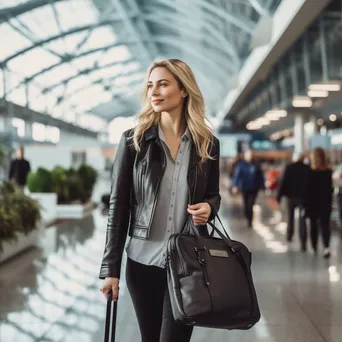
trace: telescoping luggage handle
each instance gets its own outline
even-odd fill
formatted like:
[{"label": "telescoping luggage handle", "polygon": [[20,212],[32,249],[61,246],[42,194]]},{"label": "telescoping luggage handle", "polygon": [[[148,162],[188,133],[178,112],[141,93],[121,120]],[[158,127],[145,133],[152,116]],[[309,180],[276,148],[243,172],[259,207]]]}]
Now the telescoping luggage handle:
[{"label": "telescoping luggage handle", "polygon": [[112,298],[112,291],[110,290],[107,296],[107,305],[106,316],[105,329],[105,333],[104,342],[115,342],[116,323],[117,309],[117,301],[113,301]]}]

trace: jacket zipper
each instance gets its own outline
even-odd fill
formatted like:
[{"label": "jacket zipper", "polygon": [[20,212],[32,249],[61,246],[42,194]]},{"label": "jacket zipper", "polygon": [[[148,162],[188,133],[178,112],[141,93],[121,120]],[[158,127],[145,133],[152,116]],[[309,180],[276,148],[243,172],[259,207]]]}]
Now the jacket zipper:
[{"label": "jacket zipper", "polygon": [[[142,166],[141,176],[139,177],[139,181],[138,188],[142,189],[141,190],[141,202],[143,202],[144,197],[144,193],[143,178],[146,171],[147,162],[148,161],[144,160]],[[142,210],[142,206],[139,207],[141,207],[137,216],[138,221],[140,221],[141,212]]]},{"label": "jacket zipper", "polygon": [[[150,231],[152,222],[152,217],[153,219],[154,215],[156,204],[158,194],[160,183],[165,171],[166,165],[166,159],[165,152],[163,152],[164,160],[163,169],[160,178],[159,178],[156,190],[156,196],[155,196],[152,210],[152,214],[151,214],[149,223],[148,228],[148,232]],[[163,149],[163,148],[161,145],[160,147]]]}]

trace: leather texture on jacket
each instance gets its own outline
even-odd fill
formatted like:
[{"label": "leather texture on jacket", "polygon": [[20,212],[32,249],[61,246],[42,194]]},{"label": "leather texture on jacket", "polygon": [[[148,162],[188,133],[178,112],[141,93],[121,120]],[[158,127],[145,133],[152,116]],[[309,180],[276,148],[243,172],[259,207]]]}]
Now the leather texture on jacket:
[{"label": "leather texture on jacket", "polygon": [[[133,130],[127,130],[121,137],[115,159],[112,176],[111,194],[110,198],[105,248],[100,271],[100,278],[113,277],[120,278],[121,262],[128,230],[131,237],[141,239],[148,239],[157,197],[159,184],[166,166],[166,157],[158,136],[158,126],[156,125],[148,129],[144,134],[141,145],[141,150],[137,153],[130,138],[133,134]],[[219,140],[214,136],[214,143],[210,155],[216,158],[215,160],[206,160],[203,164],[199,164],[201,159],[197,153],[195,145],[192,141],[188,174],[188,184],[189,196],[191,204],[207,201],[217,212],[220,206],[219,181]],[[208,219],[214,219],[214,209]]]}]

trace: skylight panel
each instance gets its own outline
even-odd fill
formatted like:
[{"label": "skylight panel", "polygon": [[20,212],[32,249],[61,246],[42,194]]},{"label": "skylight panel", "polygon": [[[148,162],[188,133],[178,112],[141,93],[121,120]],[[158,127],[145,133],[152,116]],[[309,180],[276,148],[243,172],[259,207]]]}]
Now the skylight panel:
[{"label": "skylight panel", "polygon": [[1,9],[6,8],[13,7],[21,4],[24,3],[28,2],[28,0],[1,0],[0,3],[0,7]]},{"label": "skylight panel", "polygon": [[139,73],[132,75],[128,76],[124,76],[120,77],[115,80],[115,85],[126,85],[134,82],[137,81],[137,82],[141,80],[141,82],[142,82],[145,76],[145,73]]},{"label": "skylight panel", "polygon": [[82,52],[85,51],[109,46],[115,43],[117,39],[115,35],[112,30],[108,27],[102,26],[104,27],[99,27],[94,29],[90,34],[89,38],[80,51]]},{"label": "skylight panel", "polygon": [[7,96],[6,100],[17,104],[21,106],[26,106],[26,87],[27,86],[23,85],[13,91]]},{"label": "skylight panel", "polygon": [[120,74],[123,70],[123,69],[121,65],[117,65],[110,67],[97,70],[88,75],[91,80],[97,80],[101,78],[111,78],[115,76]]},{"label": "skylight panel", "polygon": [[127,46],[122,45],[122,46],[115,47],[110,49],[106,52],[104,52],[99,60],[99,65],[105,65],[113,62],[120,61],[124,61],[132,58],[131,54],[128,49]]},{"label": "skylight panel", "polygon": [[76,68],[80,70],[82,70],[87,68],[91,68],[95,65],[93,64],[97,63],[97,62],[101,55],[101,52],[96,52],[88,55],[73,59],[70,64]]},{"label": "skylight panel", "polygon": [[32,44],[29,39],[28,39],[24,37],[19,33],[13,29],[6,23],[2,23],[0,26],[0,37],[6,37],[6,44],[1,44],[0,53],[0,60],[3,60],[8,57],[12,55],[16,52],[21,50],[27,47],[32,45]]},{"label": "skylight panel", "polygon": [[97,23],[99,16],[98,12],[94,6],[91,1],[87,0],[77,1],[79,0],[73,0],[71,1],[66,1],[56,2],[55,6],[59,14],[59,19],[63,30],[69,30],[72,28]]},{"label": "skylight panel", "polygon": [[11,60],[8,64],[9,69],[10,69],[24,76],[24,77],[28,77],[35,74],[43,69],[55,64],[60,61],[60,58],[40,48],[36,48]]},{"label": "skylight panel", "polygon": [[40,84],[44,87],[47,87],[58,83],[72,76],[77,74],[77,70],[73,68],[68,64],[63,64],[59,66],[58,66],[47,72],[42,74],[42,75],[36,77],[36,82]]},{"label": "skylight panel", "polygon": [[67,88],[66,88],[68,93],[72,93],[87,86],[91,84],[91,82],[90,78],[86,76],[81,75],[73,79],[67,84]]},{"label": "skylight panel", "polygon": [[60,33],[60,30],[58,26],[54,12],[52,6],[46,6],[40,7],[22,14],[18,17],[13,18],[11,21],[13,24],[20,27],[19,23],[21,23],[25,26],[30,28],[30,32],[32,32],[34,37],[38,40],[46,39],[51,36],[54,36]]}]

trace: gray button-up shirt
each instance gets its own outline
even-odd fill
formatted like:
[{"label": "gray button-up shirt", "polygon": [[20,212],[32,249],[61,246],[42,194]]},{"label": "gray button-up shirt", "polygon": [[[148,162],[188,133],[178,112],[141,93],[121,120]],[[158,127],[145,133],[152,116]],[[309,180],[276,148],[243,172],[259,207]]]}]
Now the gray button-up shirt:
[{"label": "gray button-up shirt", "polygon": [[180,147],[177,154],[176,160],[173,159],[165,138],[160,126],[158,126],[159,137],[162,143],[166,157],[166,168],[159,187],[158,196],[151,228],[149,240],[142,240],[131,238],[127,246],[126,250],[128,257],[137,262],[147,265],[151,265],[161,267],[165,266],[167,243],[169,238],[172,234],[180,232],[187,216],[187,205],[189,202],[187,178],[190,156],[192,138],[188,127],[182,137]]}]

